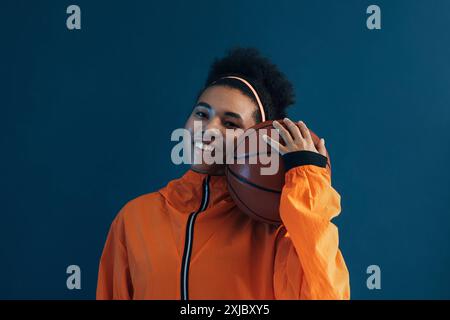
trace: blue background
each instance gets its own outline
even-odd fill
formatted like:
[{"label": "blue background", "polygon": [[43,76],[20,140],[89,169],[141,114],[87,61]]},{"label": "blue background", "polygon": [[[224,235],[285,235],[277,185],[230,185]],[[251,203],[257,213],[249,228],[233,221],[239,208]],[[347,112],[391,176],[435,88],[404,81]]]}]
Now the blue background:
[{"label": "blue background", "polygon": [[[124,203],[138,195],[156,190],[183,173],[187,168],[173,165],[170,160],[170,132],[183,125],[197,92],[204,83],[210,63],[233,45],[256,46],[276,63],[294,84],[298,101],[289,113],[292,118],[303,121],[326,140],[333,166],[333,185],[342,197],[342,214],[335,221],[340,231],[340,244],[350,272],[352,299],[450,298],[450,171],[447,165],[450,154],[450,1],[364,1],[296,1],[292,0],[258,1],[4,1],[0,2],[0,108],[0,201],[0,299],[90,299],[95,297],[98,262],[110,223]],[[71,4],[80,5],[82,15],[82,30],[70,32],[66,27],[66,7]],[[369,31],[366,27],[366,8],[371,4],[380,5],[382,13],[382,30]],[[66,289],[66,266],[78,264],[82,271],[82,290]],[[366,268],[373,263],[381,267],[381,290],[368,290]]]}]

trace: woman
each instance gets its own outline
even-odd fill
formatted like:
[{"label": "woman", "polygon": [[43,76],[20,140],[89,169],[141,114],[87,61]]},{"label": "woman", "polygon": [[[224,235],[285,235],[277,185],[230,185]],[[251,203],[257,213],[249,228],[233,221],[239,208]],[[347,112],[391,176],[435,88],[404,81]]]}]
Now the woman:
[{"label": "woman", "polygon": [[[305,123],[300,122],[300,130],[290,119],[284,119],[287,129],[277,122],[273,123],[286,143],[280,146],[269,139],[268,143],[279,150],[285,162],[286,182],[281,194],[280,215],[283,223],[278,227],[255,221],[239,211],[228,193],[223,164],[196,163],[180,178],[172,181],[159,191],[140,196],[125,205],[112,223],[100,262],[97,292],[97,299],[349,299],[349,275],[338,245],[338,229],[329,221],[340,213],[340,196],[331,185],[331,178],[325,166],[327,160],[324,139],[315,147]],[[266,119],[283,119],[286,115],[286,108],[295,102],[292,85],[278,69],[255,49],[234,48],[225,57],[213,63],[208,78],[186,123],[186,129],[193,131],[194,121],[200,121],[204,129],[220,131],[224,136],[232,129],[246,129]],[[226,148],[221,144],[200,139],[192,139],[193,153],[225,152]]]}]

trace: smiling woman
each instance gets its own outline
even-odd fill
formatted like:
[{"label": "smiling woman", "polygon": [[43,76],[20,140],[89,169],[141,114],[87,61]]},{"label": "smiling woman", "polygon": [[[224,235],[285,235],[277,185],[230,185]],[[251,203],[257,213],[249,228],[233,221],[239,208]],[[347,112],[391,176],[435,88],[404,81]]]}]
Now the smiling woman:
[{"label": "smiling woman", "polygon": [[[266,58],[261,56],[257,50],[253,48],[244,49],[240,48],[231,49],[227,57],[214,61],[204,86],[198,94],[197,101],[185,126],[192,134],[194,129],[194,121],[200,121],[204,130],[215,130],[221,133],[224,138],[223,142],[229,139],[237,139],[237,134],[231,138],[226,136],[226,129],[246,129],[268,118],[277,119],[286,117],[286,108],[294,102],[294,91],[292,85],[273,63]],[[193,156],[196,156],[195,152],[223,152],[223,159],[227,155],[222,151],[227,150],[223,144],[219,145],[213,142],[198,139],[194,145]],[[224,175],[224,160],[221,164],[211,164],[201,163],[192,165],[192,170],[201,173],[207,173],[217,175]]]},{"label": "smiling woman", "polygon": [[[251,219],[237,207],[230,195],[224,174],[225,162],[194,162],[191,167],[181,178],[171,181],[162,189],[136,198],[126,204],[112,223],[101,259],[98,279],[97,298],[103,299],[349,299],[349,278],[346,266],[338,246],[338,231],[330,220],[340,212],[340,195],[332,188],[329,172],[322,166],[326,152],[323,142],[316,148],[310,141],[306,125],[299,130],[289,119],[284,122],[295,131],[278,128],[286,144],[281,148],[283,155],[289,154],[289,170],[285,173],[286,183],[281,193],[280,208],[281,225],[275,226]],[[227,149],[223,142],[237,139],[243,131],[266,119],[271,120],[285,118],[287,106],[294,103],[293,87],[275,65],[253,48],[234,48],[225,57],[213,63],[205,84],[199,93],[185,127],[190,134],[189,144],[195,157],[206,153],[226,157]],[[225,139],[209,139],[206,132],[216,132]],[[316,153],[315,160],[311,162],[311,153]],[[201,126],[200,134],[196,134],[197,125]]]},{"label": "smiling woman", "polygon": [[[222,154],[222,159],[221,163],[217,163],[209,164],[203,161],[200,163],[193,163],[191,167],[194,171],[201,173],[207,173],[217,175],[223,175],[225,169],[224,165],[226,156],[225,150],[227,150],[225,143],[227,139],[237,139],[237,134],[241,130],[229,130],[232,129],[246,129],[252,126],[256,123],[255,119],[253,115],[255,107],[251,99],[246,96],[236,89],[222,86],[213,86],[205,90],[198,101],[186,123],[185,128],[190,132],[194,142],[193,157],[201,159],[203,151],[211,152],[214,157],[218,153]],[[224,139],[216,139],[212,141],[205,136],[206,131],[215,132],[219,134]],[[195,132],[195,122],[200,125],[203,131],[200,136]],[[226,136],[233,131],[233,137]]]}]

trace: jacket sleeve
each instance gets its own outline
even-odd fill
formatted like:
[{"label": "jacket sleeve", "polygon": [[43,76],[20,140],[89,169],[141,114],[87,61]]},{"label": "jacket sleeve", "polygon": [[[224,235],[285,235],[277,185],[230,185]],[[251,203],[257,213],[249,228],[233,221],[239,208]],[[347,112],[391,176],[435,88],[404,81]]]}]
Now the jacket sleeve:
[{"label": "jacket sleeve", "polygon": [[338,228],[330,221],[340,213],[340,196],[331,185],[331,177],[326,167],[327,157],[311,151],[299,151],[283,155],[286,170],[285,183],[282,191],[280,205],[280,214],[284,228],[277,242],[274,270],[274,290],[276,299],[350,299],[349,274],[342,255],[339,249]]},{"label": "jacket sleeve", "polygon": [[133,290],[128,260],[122,211],[117,216],[111,225],[100,261],[96,294],[96,298],[99,300],[107,300],[116,299],[121,300],[132,299],[133,294]]}]

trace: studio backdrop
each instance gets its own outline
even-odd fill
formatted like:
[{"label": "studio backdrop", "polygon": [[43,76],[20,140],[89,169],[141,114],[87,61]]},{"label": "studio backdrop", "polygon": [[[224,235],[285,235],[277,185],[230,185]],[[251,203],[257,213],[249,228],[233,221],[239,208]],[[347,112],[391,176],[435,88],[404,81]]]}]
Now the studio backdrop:
[{"label": "studio backdrop", "polygon": [[[0,299],[94,299],[99,261],[111,222],[125,203],[140,195],[158,190],[169,181],[182,175],[188,167],[173,165],[170,155],[174,144],[170,139],[171,131],[184,125],[213,60],[234,46],[255,47],[277,64],[294,85],[297,101],[289,111],[289,118],[303,121],[326,138],[327,149],[332,159],[332,184],[341,196],[342,212],[333,222],[339,227],[340,246],[349,271],[352,299],[450,299],[450,171],[448,166],[450,154],[450,1],[443,0],[253,1],[249,0],[207,1],[37,1],[8,0],[0,2]],[[81,273],[80,288],[69,288],[67,280],[77,267]],[[377,287],[369,285],[375,272],[381,281]],[[79,19],[71,18],[78,11]]]}]

